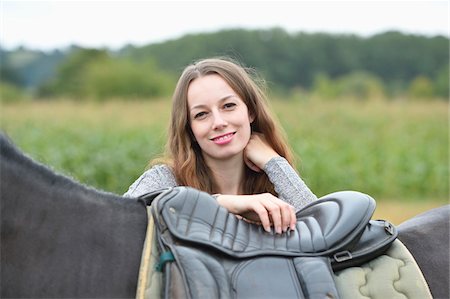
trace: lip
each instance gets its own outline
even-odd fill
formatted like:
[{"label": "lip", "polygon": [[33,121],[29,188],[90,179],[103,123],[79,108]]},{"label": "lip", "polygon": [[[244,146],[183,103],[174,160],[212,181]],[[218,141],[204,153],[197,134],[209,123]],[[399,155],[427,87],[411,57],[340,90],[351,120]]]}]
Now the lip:
[{"label": "lip", "polygon": [[227,144],[231,142],[236,132],[232,132],[224,134],[211,138],[210,140],[214,142],[216,144],[220,145]]}]

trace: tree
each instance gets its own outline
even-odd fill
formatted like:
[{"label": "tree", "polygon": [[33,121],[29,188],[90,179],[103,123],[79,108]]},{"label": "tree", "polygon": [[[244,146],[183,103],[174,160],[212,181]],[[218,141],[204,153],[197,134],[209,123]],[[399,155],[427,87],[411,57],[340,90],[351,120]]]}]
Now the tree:
[{"label": "tree", "polygon": [[435,89],[435,95],[443,98],[449,100],[449,83],[450,85],[449,78],[449,67],[450,66],[446,65],[445,66],[441,68],[436,77],[435,84],[434,83]]},{"label": "tree", "polygon": [[56,79],[50,82],[41,89],[41,95],[65,96],[80,99],[90,98],[100,100],[117,97],[127,98],[148,97],[156,97],[169,94],[174,85],[173,78],[165,72],[157,68],[155,64],[149,59],[141,63],[134,62],[129,59],[113,57],[105,50],[85,49],[80,49],[75,52],[60,66]]},{"label": "tree", "polygon": [[434,96],[434,90],[433,85],[429,78],[425,76],[417,76],[411,83],[409,87],[408,92],[409,96],[413,98],[430,98]]}]

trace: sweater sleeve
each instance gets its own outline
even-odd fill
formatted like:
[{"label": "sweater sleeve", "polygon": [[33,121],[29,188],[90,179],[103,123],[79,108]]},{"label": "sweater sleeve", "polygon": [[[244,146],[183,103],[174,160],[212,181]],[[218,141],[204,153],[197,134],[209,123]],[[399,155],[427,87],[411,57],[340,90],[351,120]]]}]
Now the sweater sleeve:
[{"label": "sweater sleeve", "polygon": [[318,199],[316,196],[309,188],[284,157],[274,157],[265,165],[264,170],[267,175],[274,186],[275,190],[278,194],[279,198],[294,206],[297,211],[307,204]]},{"label": "sweater sleeve", "polygon": [[155,165],[150,169],[146,171],[130,186],[128,190],[124,195],[126,197],[138,197],[144,194],[160,189],[169,187],[173,187],[177,186],[175,178],[170,168],[166,165]]}]

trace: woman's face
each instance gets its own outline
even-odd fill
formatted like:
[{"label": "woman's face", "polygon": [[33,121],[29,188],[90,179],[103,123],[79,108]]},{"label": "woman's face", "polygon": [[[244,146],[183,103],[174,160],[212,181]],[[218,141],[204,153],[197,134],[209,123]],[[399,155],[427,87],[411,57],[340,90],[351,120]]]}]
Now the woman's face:
[{"label": "woman's face", "polygon": [[202,150],[204,157],[207,162],[230,159],[238,157],[242,157],[243,151],[249,140],[251,133],[250,125],[253,120],[250,116],[246,105],[220,75],[213,74],[202,77],[196,79],[191,82],[188,89],[188,111],[190,118],[190,125],[196,141]]}]

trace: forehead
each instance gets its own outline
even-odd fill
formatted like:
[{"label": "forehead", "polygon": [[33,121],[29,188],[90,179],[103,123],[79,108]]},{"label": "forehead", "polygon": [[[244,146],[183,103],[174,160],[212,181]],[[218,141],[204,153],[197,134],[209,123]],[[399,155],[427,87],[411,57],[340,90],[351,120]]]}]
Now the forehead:
[{"label": "forehead", "polygon": [[237,94],[225,80],[220,76],[216,74],[212,74],[194,79],[189,85],[187,95],[189,108],[198,104],[206,104],[210,102],[218,101],[228,96]]}]

